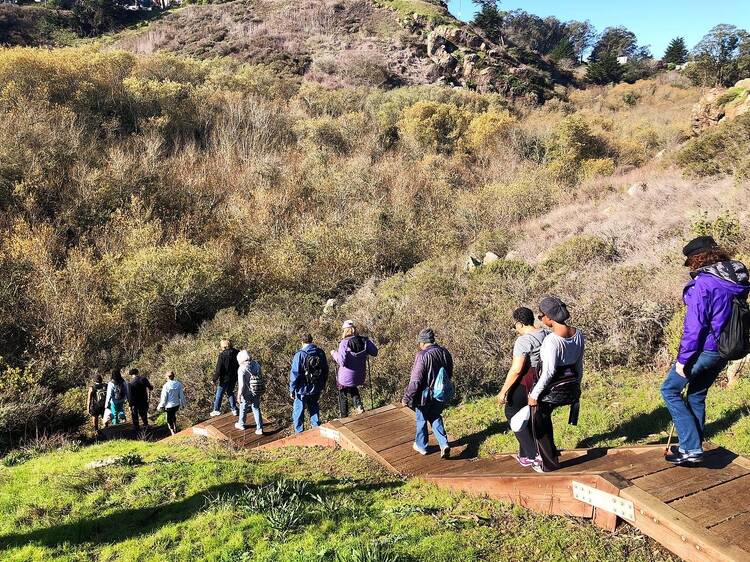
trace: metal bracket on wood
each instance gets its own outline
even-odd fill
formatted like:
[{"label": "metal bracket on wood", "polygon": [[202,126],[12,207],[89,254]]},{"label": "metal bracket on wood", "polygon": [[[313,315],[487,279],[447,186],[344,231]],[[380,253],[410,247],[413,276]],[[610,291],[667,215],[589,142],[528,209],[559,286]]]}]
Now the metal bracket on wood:
[{"label": "metal bracket on wood", "polygon": [[621,517],[623,519],[633,522],[635,521],[635,510],[633,502],[575,481],[573,481],[572,486],[574,498],[580,501]]},{"label": "metal bracket on wood", "polygon": [[320,427],[320,433],[321,437],[333,440],[339,443],[340,439],[340,432],[336,430],[329,428],[324,427]]},{"label": "metal bracket on wood", "polygon": [[208,430],[204,428],[200,427],[193,427],[192,429],[194,435],[198,435],[206,437],[210,437]]}]

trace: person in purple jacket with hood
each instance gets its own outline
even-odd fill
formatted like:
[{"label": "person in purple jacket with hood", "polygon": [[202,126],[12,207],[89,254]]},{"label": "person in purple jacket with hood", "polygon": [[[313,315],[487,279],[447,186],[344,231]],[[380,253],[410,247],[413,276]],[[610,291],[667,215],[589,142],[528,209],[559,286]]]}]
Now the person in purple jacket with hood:
[{"label": "person in purple jacket with hood", "polygon": [[356,414],[360,414],[364,412],[363,404],[358,387],[364,384],[366,373],[368,356],[377,356],[378,350],[375,344],[368,338],[358,335],[355,323],[351,320],[346,320],[342,326],[343,334],[337,350],[332,350],[331,354],[334,360],[339,367],[337,375],[338,397],[341,418],[348,417],[349,408],[348,397],[351,397]]},{"label": "person in purple jacket with hood", "polygon": [[[691,279],[684,288],[683,297],[687,310],[677,359],[661,387],[661,392],[674,423],[679,439],[679,449],[666,457],[667,461],[677,464],[697,465],[703,461],[703,438],[705,419],[705,403],[708,390],[727,364],[727,360],[718,351],[718,340],[723,328],[730,318],[735,297],[746,300],[750,287],[747,267],[740,262],[734,260],[709,236],[702,236],[690,241],[682,250],[686,257],[685,266],[689,267]],[[686,402],[681,399],[681,392],[688,385]]]}]

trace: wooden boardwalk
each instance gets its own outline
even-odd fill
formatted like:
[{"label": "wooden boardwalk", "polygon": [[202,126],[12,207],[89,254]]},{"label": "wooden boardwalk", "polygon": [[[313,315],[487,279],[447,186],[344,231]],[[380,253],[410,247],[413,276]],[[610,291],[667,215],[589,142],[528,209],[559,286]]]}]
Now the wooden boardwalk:
[{"label": "wooden boardwalk", "polygon": [[252,415],[248,416],[246,427],[244,431],[234,427],[238,417],[230,413],[226,413],[219,416],[213,417],[181,431],[169,439],[173,439],[178,437],[201,436],[224,441],[229,441],[235,446],[247,448],[255,448],[266,445],[283,438],[289,434],[289,430],[275,422],[264,421],[264,435],[255,435],[256,429]]},{"label": "wooden boardwalk", "polygon": [[439,486],[516,503],[542,513],[592,518],[599,527],[614,530],[619,520],[627,521],[685,560],[699,562],[750,561],[750,460],[718,447],[708,449],[704,466],[693,468],[674,466],[663,460],[663,446],[576,450],[563,452],[561,470],[542,474],[520,467],[510,455],[471,460],[464,446],[453,447],[451,459],[441,461],[437,445],[431,435],[429,455],[423,456],[412,450],[415,429],[413,412],[403,406],[389,405],[358,416],[332,421],[320,427],[286,438],[263,437],[255,446],[267,448],[287,446],[337,446],[369,456],[395,475],[420,477]]}]

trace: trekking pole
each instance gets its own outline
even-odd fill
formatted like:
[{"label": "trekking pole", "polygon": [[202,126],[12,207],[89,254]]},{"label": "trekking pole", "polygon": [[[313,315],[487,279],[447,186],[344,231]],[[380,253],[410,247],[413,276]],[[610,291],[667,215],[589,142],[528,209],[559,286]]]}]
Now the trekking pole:
[{"label": "trekking pole", "polygon": [[371,401],[371,410],[374,410],[374,403],[373,392],[372,379],[369,356],[366,360],[367,364],[367,376],[369,381],[369,385]]},{"label": "trekking pole", "polygon": [[[664,451],[664,457],[668,456],[670,452],[671,442],[674,436],[675,429],[675,425],[673,420],[671,427],[666,447]],[[681,393],[681,398],[683,401],[687,399],[686,398],[688,392],[689,384],[685,386],[685,387]]]}]

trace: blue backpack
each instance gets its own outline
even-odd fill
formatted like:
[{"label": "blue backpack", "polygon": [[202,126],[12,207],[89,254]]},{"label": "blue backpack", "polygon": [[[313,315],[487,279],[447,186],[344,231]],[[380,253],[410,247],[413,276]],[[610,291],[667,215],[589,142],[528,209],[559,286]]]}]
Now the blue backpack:
[{"label": "blue backpack", "polygon": [[447,403],[455,396],[455,389],[444,367],[441,367],[439,370],[432,387],[432,398],[438,402]]}]

